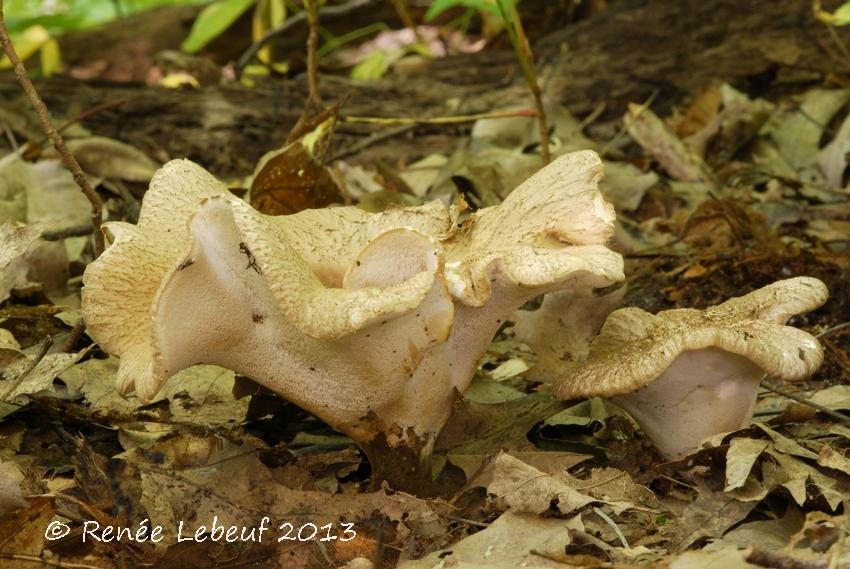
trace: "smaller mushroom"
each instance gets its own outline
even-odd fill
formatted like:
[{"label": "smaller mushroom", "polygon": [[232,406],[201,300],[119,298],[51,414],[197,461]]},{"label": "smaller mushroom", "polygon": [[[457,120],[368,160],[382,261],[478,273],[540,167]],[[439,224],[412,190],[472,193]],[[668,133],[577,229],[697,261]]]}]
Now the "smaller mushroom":
[{"label": "smaller mushroom", "polygon": [[561,399],[596,396],[610,397],[632,415],[665,459],[678,459],[697,448],[704,438],[746,427],[751,420],[759,383],[764,373],[785,380],[801,380],[815,372],[823,361],[823,351],[817,340],[807,332],[784,325],[790,316],[817,309],[828,299],[828,290],[820,280],[809,277],[798,277],[777,282],[705,310],[681,309],[663,311],[655,315],[636,308],[625,308],[612,312],[592,344],[586,363],[566,365],[561,379],[553,388],[555,396]]}]

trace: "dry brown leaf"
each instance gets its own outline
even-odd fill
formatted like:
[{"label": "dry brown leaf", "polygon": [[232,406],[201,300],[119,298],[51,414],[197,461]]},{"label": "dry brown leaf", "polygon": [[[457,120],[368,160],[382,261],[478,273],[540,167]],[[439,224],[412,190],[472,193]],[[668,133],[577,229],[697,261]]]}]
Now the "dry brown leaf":
[{"label": "dry brown leaf", "polygon": [[539,517],[531,514],[507,511],[485,529],[455,544],[449,549],[433,553],[416,561],[409,561],[400,565],[399,569],[436,569],[440,568],[473,569],[513,569],[520,567],[531,569],[562,569],[566,566],[561,561],[565,547],[570,543],[570,531],[583,529],[580,521],[575,518],[571,520]]},{"label": "dry brown leaf", "polygon": [[24,225],[8,221],[0,227],[0,266],[0,303],[8,298],[12,289],[28,284],[27,273],[29,268],[26,258],[26,254],[36,243],[39,239],[46,226],[42,224]]},{"label": "dry brown leaf", "polygon": [[334,203],[342,203],[344,199],[338,187],[329,174],[327,168],[316,161],[300,142],[295,142],[280,150],[271,152],[264,156],[259,163],[250,191],[250,204],[260,212],[271,215],[288,215],[307,209],[325,207]]},{"label": "dry brown leaf", "polygon": [[476,479],[471,482],[471,486],[484,486],[493,499],[518,513],[527,512],[538,514],[545,512],[554,504],[558,511],[563,514],[569,514],[592,503],[605,503],[621,509],[632,506],[632,504],[596,499],[577,490],[576,487],[582,487],[584,483],[564,473],[547,474],[506,453],[499,453]]},{"label": "dry brown leaf", "polygon": [[675,179],[687,182],[696,182],[715,185],[715,176],[711,169],[698,155],[691,151],[659,117],[649,109],[635,104],[630,104],[628,112],[624,119],[629,134]]},{"label": "dry brown leaf", "polygon": [[0,518],[8,511],[26,506],[27,502],[24,500],[20,484],[24,480],[24,476],[19,467],[13,462],[0,460]]},{"label": "dry brown leaf", "polygon": [[[28,500],[29,507],[17,509],[0,518],[0,560],[9,555],[25,555],[37,557],[41,555],[45,540],[45,531],[55,513],[54,502],[52,498],[39,497]],[[40,563],[32,562],[22,562],[18,565],[12,565],[10,561],[4,560],[0,565],[5,568],[25,569],[31,569],[44,567]]]}]

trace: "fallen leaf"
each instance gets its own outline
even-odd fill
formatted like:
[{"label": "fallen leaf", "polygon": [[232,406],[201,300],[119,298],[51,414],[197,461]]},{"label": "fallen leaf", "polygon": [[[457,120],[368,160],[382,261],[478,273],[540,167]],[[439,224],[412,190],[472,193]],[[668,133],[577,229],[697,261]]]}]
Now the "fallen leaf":
[{"label": "fallen leaf", "polygon": [[675,559],[670,565],[670,569],[717,569],[722,567],[724,569],[758,569],[759,566],[748,563],[745,559],[746,551],[741,551],[734,547],[727,547],[717,551],[690,551],[682,554]]},{"label": "fallen leaf", "polygon": [[[503,503],[517,513],[526,512],[541,514],[554,505],[561,514],[569,514],[591,503],[610,503],[604,500],[599,500],[578,491],[573,487],[583,483],[565,473],[548,474],[533,467],[506,453],[498,453],[477,479],[470,482],[470,486],[481,485],[486,487],[488,492],[498,503]],[[632,504],[614,504],[623,507],[628,507]]]},{"label": "fallen leaf", "polygon": [[647,191],[658,183],[660,177],[652,171],[644,172],[632,164],[625,162],[604,161],[605,175],[599,185],[599,189],[607,200],[613,204],[617,212],[628,212],[637,209],[641,203]]},{"label": "fallen leaf", "polygon": [[[834,115],[850,100],[850,90],[842,89],[823,89],[819,88],[808,91],[797,105],[786,105],[776,110],[760,131],[752,155],[752,159],[756,165],[774,175],[799,180],[811,184],[824,184],[826,180],[818,160],[825,160],[831,177],[836,178],[838,169],[833,158],[829,158],[845,143],[842,139],[826,153],[825,157],[821,154],[820,143],[824,130]],[[816,188],[808,187],[809,192],[823,197],[831,202],[832,195],[818,193]]]},{"label": "fallen leaf", "polygon": [[318,163],[300,142],[294,142],[281,149],[270,152],[261,158],[256,169],[250,192],[250,202],[252,206],[263,213],[270,215],[288,215],[307,209],[325,207],[333,203],[340,203],[344,201],[339,189],[329,174],[326,167]]},{"label": "fallen leaf", "polygon": [[[149,182],[153,175],[160,165],[155,162],[144,153],[133,146],[120,141],[105,137],[96,136],[67,140],[67,148],[77,160],[84,172],[96,178],[121,180],[129,182]],[[43,154],[47,158],[59,159],[58,154],[51,149]]]},{"label": "fallen leaf", "polygon": [[23,494],[20,486],[25,477],[19,467],[13,462],[0,460],[0,518],[8,511],[26,506],[27,502],[23,498]]},{"label": "fallen leaf", "polygon": [[565,547],[570,543],[570,530],[582,529],[580,521],[551,518],[542,518],[531,514],[507,511],[485,529],[458,542],[448,549],[432,553],[421,559],[400,564],[399,569],[440,569],[444,568],[469,569],[513,569],[520,567],[531,569],[562,569],[566,566],[561,561]]},{"label": "fallen leaf", "polygon": [[713,186],[715,177],[711,169],[700,157],[690,150],[658,116],[649,109],[635,104],[630,104],[628,111],[624,119],[628,132],[674,179],[686,182],[707,184]]},{"label": "fallen leaf", "polygon": [[4,243],[0,251],[0,303],[8,298],[12,289],[24,286],[29,282],[26,277],[28,270],[26,255],[39,239],[45,228],[43,224],[35,225],[25,225],[8,221],[0,227],[0,243]]},{"label": "fallen leaf", "polygon": [[770,444],[770,442],[762,439],[755,439],[739,437],[732,440],[729,445],[726,455],[726,492],[743,487],[753,467],[761,454]]},{"label": "fallen leaf", "polygon": [[843,472],[846,474],[850,474],[850,458],[832,448],[827,445],[823,445],[820,450],[818,461],[819,465]]}]

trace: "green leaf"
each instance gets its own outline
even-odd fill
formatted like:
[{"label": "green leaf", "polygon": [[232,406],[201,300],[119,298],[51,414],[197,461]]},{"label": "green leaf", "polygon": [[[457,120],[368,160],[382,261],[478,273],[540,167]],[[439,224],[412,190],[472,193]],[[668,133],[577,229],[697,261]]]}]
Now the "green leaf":
[{"label": "green leaf", "polygon": [[399,59],[406,53],[406,49],[392,49],[388,50],[376,50],[371,52],[352,69],[351,74],[351,78],[357,80],[371,80],[381,78],[387,71],[391,65]]},{"label": "green leaf", "polygon": [[[28,28],[20,33],[12,35],[11,39],[21,60],[25,61],[40,50],[46,43],[50,41],[50,34],[45,28],[39,25],[35,25]],[[7,69],[12,67],[10,62],[5,55],[0,55],[0,69]]]},{"label": "green leaf", "polygon": [[245,12],[254,4],[255,0],[219,0],[204,8],[195,21],[188,37],[181,45],[181,49],[188,53],[196,53],[214,39],[220,35],[228,28]]},{"label": "green leaf", "polygon": [[844,26],[850,24],[850,2],[846,2],[834,11],[833,16],[833,24],[836,26]]},{"label": "green leaf", "polygon": [[429,8],[425,15],[426,21],[430,21],[443,12],[451,8],[461,6],[496,15],[500,15],[497,5],[490,1],[486,0],[435,0]]},{"label": "green leaf", "polygon": [[61,54],[59,44],[56,39],[51,38],[42,46],[40,54],[41,66],[41,70],[44,77],[49,77],[61,69],[62,65]]},{"label": "green leaf", "polygon": [[[258,0],[253,16],[252,27],[252,38],[255,42],[258,40],[270,30],[279,26],[283,23],[286,17],[286,8],[284,0]],[[272,50],[270,45],[267,44],[257,52],[257,57],[262,63],[267,64],[273,63]]]},{"label": "green leaf", "polygon": [[120,2],[120,9],[117,9],[118,0],[52,0],[49,4],[49,10],[45,8],[46,4],[41,0],[4,0],[4,9],[10,34],[14,35],[34,25],[40,25],[47,29],[53,37],[61,35],[64,31],[86,29],[113,20],[120,16],[126,16],[161,6],[206,4],[210,0],[136,0]]}]

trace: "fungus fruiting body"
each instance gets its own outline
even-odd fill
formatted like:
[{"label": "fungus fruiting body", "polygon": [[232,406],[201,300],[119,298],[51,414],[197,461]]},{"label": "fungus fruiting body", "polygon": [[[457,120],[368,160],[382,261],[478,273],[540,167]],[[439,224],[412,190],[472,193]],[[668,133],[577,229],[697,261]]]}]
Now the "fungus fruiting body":
[{"label": "fungus fruiting body", "polygon": [[613,291],[597,291],[590,289],[562,290],[546,295],[538,308],[534,310],[518,310],[512,317],[516,339],[530,346],[538,357],[533,368],[533,378],[553,384],[562,376],[562,369],[566,362],[585,360],[592,341],[598,333],[607,316],[620,305],[627,289],[622,286]]},{"label": "fungus fruiting body", "polygon": [[427,462],[436,434],[448,417],[455,394],[466,390],[480,359],[502,322],[529,298],[554,290],[604,287],[623,279],[621,257],[604,246],[613,231],[613,211],[597,190],[602,164],[592,151],[563,156],[517,188],[501,206],[479,210],[457,227],[456,216],[439,202],[371,214],[352,207],[329,208],[276,217],[262,215],[231,194],[205,170],[188,161],[171,161],[154,176],[137,225],[109,223],[106,230],[114,242],[103,255],[89,266],[84,277],[83,308],[90,333],[105,350],[120,356],[119,383],[124,391],[134,390],[143,401],[151,398],[171,375],[194,364],[211,363],[237,370],[319,417],[370,449],[380,442],[391,448],[415,448],[418,463]]},{"label": "fungus fruiting body", "polygon": [[565,366],[561,380],[554,387],[554,394],[561,399],[592,396],[611,397],[632,415],[665,458],[676,459],[697,448],[701,440],[713,435],[739,429],[749,424],[756,399],[757,388],[764,374],[787,380],[801,380],[814,373],[822,363],[823,353],[819,342],[807,332],[784,325],[790,316],[816,309],[826,301],[829,292],[821,281],[807,276],[777,282],[705,310],[675,309],[653,315],[637,308],[626,308],[615,311],[608,317],[598,337],[593,341],[586,361]]}]

